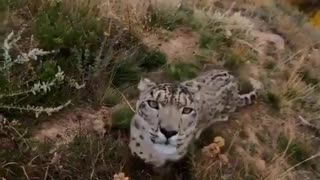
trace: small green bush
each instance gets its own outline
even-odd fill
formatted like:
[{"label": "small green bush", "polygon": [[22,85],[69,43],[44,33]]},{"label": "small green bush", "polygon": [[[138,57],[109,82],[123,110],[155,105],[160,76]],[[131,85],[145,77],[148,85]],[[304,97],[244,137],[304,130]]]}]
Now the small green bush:
[{"label": "small green bush", "polygon": [[112,117],[112,125],[114,128],[121,129],[129,129],[130,125],[130,122],[134,114],[134,112],[128,107],[123,107],[123,108],[116,110],[118,111],[113,112]]},{"label": "small green bush", "polygon": [[98,21],[97,18],[87,15],[85,10],[81,9],[71,14],[62,8],[62,3],[57,2],[41,12],[35,18],[33,26],[33,31],[40,44],[42,48],[47,49],[55,49],[70,48],[74,47],[81,48],[98,47],[103,37],[103,23]]},{"label": "small green bush", "polygon": [[23,0],[0,0],[0,15],[1,13],[2,12],[6,12],[4,11],[10,10],[21,4],[22,4]]},{"label": "small green bush", "polygon": [[165,54],[159,51],[155,50],[151,50],[144,52],[143,50],[141,56],[142,57],[138,57],[139,63],[139,67],[140,67],[145,71],[149,72],[159,68],[166,64],[167,62],[167,58]]},{"label": "small green bush", "polygon": [[218,50],[220,48],[224,48],[222,47],[227,46],[227,41],[229,41],[226,37],[224,32],[220,31],[222,32],[214,32],[216,33],[208,32],[204,32],[200,33],[200,48],[204,48],[214,50]]},{"label": "small green bush", "polygon": [[171,10],[173,11],[167,10],[162,9],[160,10],[156,9],[151,12],[150,11],[148,25],[152,27],[159,28],[163,28],[171,31],[175,29],[187,19],[188,19],[191,13],[190,11],[184,10],[183,9],[177,10]]},{"label": "small green bush", "polygon": [[112,107],[116,105],[122,100],[122,96],[121,96],[120,92],[119,92],[115,89],[110,87],[108,88],[107,88],[104,95],[102,99],[102,102],[108,107]]},{"label": "small green bush", "polygon": [[[63,7],[61,2],[57,2],[50,5],[38,13],[33,24],[33,30],[37,39],[42,47],[46,49],[59,49],[59,53],[54,57],[53,64],[59,65],[68,75],[79,81],[88,85],[87,90],[93,91],[90,95],[89,99],[94,98],[96,91],[106,91],[100,88],[106,87],[104,83],[111,84],[122,90],[138,82],[143,72],[149,72],[158,68],[166,64],[166,56],[162,53],[158,51],[150,50],[142,45],[138,45],[139,41],[129,33],[121,30],[121,25],[113,26],[112,25],[110,35],[106,36],[104,32],[105,25],[109,19],[105,19],[99,22],[98,18],[88,13],[86,9],[78,7],[69,12]],[[43,78],[52,71],[50,65],[46,65],[48,69],[42,75]]]},{"label": "small green bush", "polygon": [[57,71],[57,64],[53,61],[46,61],[42,64],[44,65],[41,67],[39,76],[40,80],[45,81],[52,80],[52,76],[53,78]]},{"label": "small green bush", "polygon": [[12,32],[6,37],[2,46],[1,47],[0,65],[1,79],[2,83],[0,86],[0,109],[5,110],[4,112],[12,111],[15,112],[34,112],[37,118],[42,113],[46,113],[49,115],[60,110],[70,104],[71,102],[70,96],[64,99],[62,95],[67,94],[64,92],[73,92],[75,86],[77,81],[70,82],[71,78],[65,75],[64,71],[58,66],[49,62],[39,63],[46,56],[54,55],[55,51],[46,51],[37,48],[31,49],[24,53],[13,55],[13,48],[17,45],[18,41],[21,37],[21,33],[15,34]]},{"label": "small green bush", "polygon": [[114,86],[122,88],[127,87],[133,84],[137,84],[139,81],[142,73],[140,68],[132,61],[124,61],[116,65],[114,65],[114,71],[112,77],[112,83]]},{"label": "small green bush", "polygon": [[224,56],[223,58],[224,62],[224,67],[230,71],[234,73],[237,73],[240,68],[244,65],[244,61],[243,61],[242,57],[240,57],[234,54],[231,49],[227,50],[224,50],[226,51],[222,52]]},{"label": "small green bush", "polygon": [[10,0],[0,0],[0,12],[2,12],[6,10],[8,8]]},{"label": "small green bush", "polygon": [[[294,140],[289,144],[289,139],[283,135],[279,137],[278,142],[278,148],[280,152],[282,152],[287,149],[286,153],[289,157],[290,155],[290,159],[293,164],[299,163],[308,158],[309,156],[309,154],[303,149],[302,145],[298,142]],[[305,165],[309,164],[309,162],[304,162],[303,165]]]},{"label": "small green bush", "polygon": [[281,100],[279,96],[271,92],[267,92],[264,98],[264,101],[269,104],[270,104],[272,108],[276,110],[280,110],[280,106]]},{"label": "small green bush", "polygon": [[196,77],[200,70],[200,68],[194,64],[188,63],[177,63],[173,64],[169,64],[167,68],[166,69],[167,74],[174,80],[181,81],[188,80],[193,78]]},{"label": "small green bush", "polygon": [[158,69],[163,66],[167,63],[167,58],[165,54],[159,51],[154,50],[150,50],[143,46],[142,47],[138,47],[134,50],[133,51],[135,52],[130,53],[122,59],[118,59],[113,65],[112,82],[116,87],[125,88],[126,88],[131,85],[136,85],[140,79],[140,78],[143,72],[144,73],[152,71]]}]

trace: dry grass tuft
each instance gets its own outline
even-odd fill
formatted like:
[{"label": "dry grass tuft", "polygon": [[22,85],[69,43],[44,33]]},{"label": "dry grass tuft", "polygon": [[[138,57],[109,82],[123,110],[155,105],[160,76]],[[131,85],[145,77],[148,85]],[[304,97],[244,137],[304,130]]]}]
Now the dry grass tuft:
[{"label": "dry grass tuft", "polygon": [[[165,73],[179,79],[196,74],[189,68],[194,67],[179,62],[191,62],[200,66],[205,62],[211,65],[223,65],[237,75],[243,88],[247,88],[249,80],[261,91],[261,98],[268,99],[264,102],[259,101],[255,106],[245,108],[231,116],[232,121],[215,125],[210,132],[217,138],[206,138],[200,147],[196,147],[190,156],[192,166],[184,171],[191,171],[195,179],[244,179],[288,180],[305,179],[315,179],[319,169],[319,138],[311,132],[303,130],[296,122],[298,116],[319,119],[320,102],[318,88],[320,80],[318,70],[320,66],[318,59],[320,51],[312,48],[319,39],[314,30],[307,21],[299,19],[301,14],[285,3],[272,0],[241,0],[236,2],[229,0],[224,1],[212,0],[152,0],[148,1],[130,0],[66,0],[60,2],[64,10],[72,14],[82,13],[82,17],[89,17],[103,27],[101,32],[106,41],[115,32],[134,33],[139,40],[138,44],[143,44],[149,48],[156,49],[156,53],[145,59],[151,64],[143,64],[148,68],[159,59],[170,59],[160,64],[163,69],[157,69],[158,74]],[[0,171],[16,165],[21,176],[29,179],[38,178],[33,171],[39,170],[40,178],[54,175],[55,171],[73,178],[128,180],[134,172],[126,172],[124,167],[127,162],[126,146],[128,139],[128,129],[134,110],[133,104],[137,95],[134,91],[135,82],[124,88],[109,86],[116,83],[123,84],[122,80],[134,76],[138,79],[142,74],[136,72],[136,61],[125,61],[119,66],[121,79],[106,83],[103,79],[109,71],[97,77],[97,81],[108,88],[103,90],[100,102],[108,104],[110,108],[80,108],[55,116],[47,122],[40,122],[30,139],[39,141],[50,140],[52,144],[47,152],[54,151],[54,154],[47,153],[49,160],[39,154],[31,153],[32,158],[20,160],[13,159],[12,163],[0,164]],[[57,1],[45,0],[27,0],[27,13],[32,19],[42,12],[46,21],[45,9]],[[140,53],[140,49],[133,52],[126,51],[112,54],[112,58],[129,59]],[[12,141],[20,141],[30,149],[29,139],[17,129],[10,129],[19,137]],[[138,172],[152,178],[143,167],[137,166]],[[14,149],[11,141],[7,136],[0,139],[8,143],[9,148]],[[315,25],[319,24],[317,13],[311,21]],[[152,15],[160,16],[152,26]],[[115,49],[125,48],[116,43]],[[90,136],[97,133],[101,136]],[[171,174],[175,177],[182,174]],[[89,95],[91,90],[85,89]],[[86,56],[85,52],[79,56]],[[158,79],[165,79],[159,75]]]},{"label": "dry grass tuft", "polygon": [[307,97],[314,92],[317,87],[317,85],[311,85],[307,84],[303,81],[303,77],[301,75],[300,71],[306,62],[307,58],[306,57],[306,53],[303,53],[298,61],[294,62],[293,67],[290,72],[289,76],[286,82],[282,85],[281,90],[281,96],[283,96],[285,101],[284,103],[288,105],[289,105],[296,101],[305,99]]}]

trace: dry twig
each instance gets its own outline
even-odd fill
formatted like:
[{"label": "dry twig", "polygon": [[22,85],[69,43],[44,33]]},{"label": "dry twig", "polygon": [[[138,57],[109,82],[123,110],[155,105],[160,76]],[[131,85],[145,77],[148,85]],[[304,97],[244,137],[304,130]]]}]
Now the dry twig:
[{"label": "dry twig", "polygon": [[315,154],[308,158],[300,162],[286,170],[285,172],[280,175],[279,176],[277,179],[281,179],[287,174],[295,168],[306,162],[311,160],[320,156],[320,152],[316,153],[318,154]]}]

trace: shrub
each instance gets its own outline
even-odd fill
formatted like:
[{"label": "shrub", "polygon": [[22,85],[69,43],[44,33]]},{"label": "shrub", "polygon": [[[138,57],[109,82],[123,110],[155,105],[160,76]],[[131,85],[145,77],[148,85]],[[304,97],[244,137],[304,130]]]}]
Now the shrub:
[{"label": "shrub", "polygon": [[[1,60],[0,58],[1,66],[0,64],[1,79],[2,83],[0,87],[0,97],[1,101],[0,106],[1,109],[34,112],[37,118],[42,113],[46,113],[49,115],[60,110],[70,104],[71,100],[67,100],[63,103],[55,107],[45,107],[33,105],[31,104],[37,103],[36,98],[50,93],[54,88],[63,86],[65,85],[71,87],[80,88],[80,85],[66,77],[64,73],[59,66],[51,65],[45,63],[44,65],[40,63],[42,57],[55,53],[55,51],[46,51],[36,48],[30,50],[26,53],[22,53],[14,57],[12,54],[12,48],[19,41],[21,33],[18,33],[16,37],[12,31],[4,41],[2,47]],[[27,73],[20,73],[23,72],[29,72],[29,68],[33,69],[33,74],[31,75]],[[36,69],[40,69],[40,71],[34,70]],[[19,97],[20,101],[16,101]],[[23,99],[27,99],[24,102]]]},{"label": "shrub", "polygon": [[224,33],[224,32],[211,33],[207,32],[202,32],[200,35],[200,48],[204,48],[208,49],[217,50],[223,46],[227,46],[227,42],[229,41],[226,37]]},{"label": "shrub", "polygon": [[134,61],[126,60],[121,61],[123,62],[118,62],[118,64],[115,64],[113,68],[114,70],[112,77],[112,84],[117,87],[121,87],[122,88],[130,86],[131,84],[135,84],[138,83],[141,74],[141,70],[138,66]]},{"label": "shrub", "polygon": [[[128,150],[125,145],[123,140],[109,133],[107,138],[79,133],[70,144],[64,145],[60,147],[53,153],[51,152],[50,144],[32,141],[25,135],[24,131],[19,128],[18,122],[12,122],[0,120],[1,137],[0,154],[0,177],[8,179],[25,179],[27,174],[30,178],[41,178],[46,176],[52,179],[63,179],[67,178],[86,179],[90,179],[90,177],[101,179],[109,179],[116,173],[121,171],[125,163]],[[6,146],[2,143],[7,143]]]},{"label": "shrub", "polygon": [[197,76],[198,72],[199,72],[200,68],[194,64],[188,63],[177,63],[173,64],[170,64],[166,69],[167,72],[169,76],[173,79],[178,81],[182,81],[186,80],[191,79]]},{"label": "shrub", "polygon": [[104,96],[103,95],[102,101],[106,106],[110,107],[114,106],[119,103],[122,99],[120,92],[119,92],[115,89],[110,87],[106,89]]},{"label": "shrub", "polygon": [[130,125],[130,122],[134,114],[134,112],[128,107],[123,107],[117,110],[118,111],[113,112],[112,117],[112,124],[113,128],[122,129],[129,129]]},{"label": "shrub", "polygon": [[[68,76],[71,76],[78,81],[87,84],[86,92],[91,92],[82,94],[84,99],[97,100],[101,101],[100,95],[104,93],[106,88],[110,83],[121,90],[127,87],[137,83],[142,73],[151,71],[160,67],[166,63],[166,55],[157,51],[150,50],[142,45],[138,45],[138,40],[119,24],[113,23],[115,21],[107,18],[100,21],[99,18],[92,14],[93,9],[88,10],[83,6],[76,6],[69,12],[69,8],[64,7],[64,2],[54,2],[44,7],[35,18],[33,29],[35,36],[40,43],[41,47],[48,49],[56,48],[60,50],[52,62],[60,67],[66,72]],[[108,23],[108,27],[104,26]]]},{"label": "shrub", "polygon": [[190,16],[190,12],[186,10],[182,9],[177,10],[171,9],[172,10],[164,9],[155,9],[149,13],[151,14],[147,15],[149,16],[148,25],[152,27],[159,28],[163,28],[171,31],[175,29],[181,24]]},{"label": "shrub", "polygon": [[166,55],[161,52],[154,50],[150,50],[143,46],[139,46],[134,49],[128,51],[124,57],[118,59],[113,65],[112,82],[116,87],[127,88],[128,86],[137,84],[141,77],[142,73],[149,72],[157,69],[161,67],[167,63]]},{"label": "shrub", "polygon": [[224,57],[222,57],[224,61],[224,67],[230,71],[235,72],[233,73],[237,73],[240,68],[243,67],[244,63],[243,58],[235,54],[234,53],[231,49],[226,49],[225,52],[223,52]]},{"label": "shrub", "polygon": [[270,104],[272,108],[276,110],[280,110],[281,106],[281,98],[277,95],[271,92],[267,92],[264,98],[264,100],[265,102]]},{"label": "shrub", "polygon": [[[299,163],[308,158],[309,156],[309,155],[300,143],[295,140],[294,140],[290,142],[288,138],[283,135],[281,135],[278,140],[278,147],[280,151],[284,151],[287,150],[286,153],[286,155],[290,156],[290,160],[291,160],[293,164]],[[304,162],[303,165],[309,164],[308,163],[308,162]]]},{"label": "shrub", "polygon": [[139,57],[139,67],[140,67],[145,71],[149,72],[159,68],[167,63],[167,58],[165,54],[159,51],[155,50],[150,50],[145,52],[143,51],[142,50],[141,57]]},{"label": "shrub", "polygon": [[39,41],[42,48],[49,49],[57,49],[77,47],[78,48],[87,48],[91,49],[93,47],[98,48],[103,38],[103,23],[98,21],[95,17],[87,15],[87,12],[83,9],[79,9],[73,13],[69,13],[67,10],[63,9],[63,2],[57,2],[47,7],[44,11],[43,9],[36,17],[33,25],[35,36]]}]

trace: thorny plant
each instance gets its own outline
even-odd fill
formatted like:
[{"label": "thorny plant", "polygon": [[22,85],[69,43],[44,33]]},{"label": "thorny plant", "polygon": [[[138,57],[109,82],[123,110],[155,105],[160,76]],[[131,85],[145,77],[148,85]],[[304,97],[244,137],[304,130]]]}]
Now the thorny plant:
[{"label": "thorny plant", "polygon": [[[57,70],[54,76],[48,81],[37,81],[30,85],[24,88],[19,85],[17,87],[13,88],[8,91],[3,91],[8,87],[0,87],[0,108],[3,109],[11,110],[26,111],[35,113],[35,116],[38,117],[42,113],[46,113],[50,115],[55,112],[59,111],[70,104],[72,100],[69,100],[60,106],[52,107],[33,106],[28,104],[26,105],[8,104],[4,102],[4,99],[17,97],[23,95],[32,95],[45,94],[51,91],[53,87],[58,86],[67,80],[69,86],[78,89],[83,88],[85,84],[80,85],[74,80],[66,77],[64,73],[58,65]],[[0,71],[3,76],[10,85],[13,85],[12,79],[12,72],[16,65],[26,65],[32,61],[37,63],[37,65],[41,66],[40,57],[48,55],[55,53],[55,51],[47,51],[37,48],[32,49],[25,53],[21,52],[20,54],[15,57],[13,57],[11,52],[13,47],[17,46],[17,42],[20,40],[22,31],[19,31],[16,36],[13,31],[6,37],[1,48],[2,50],[2,56],[0,60]]]}]

